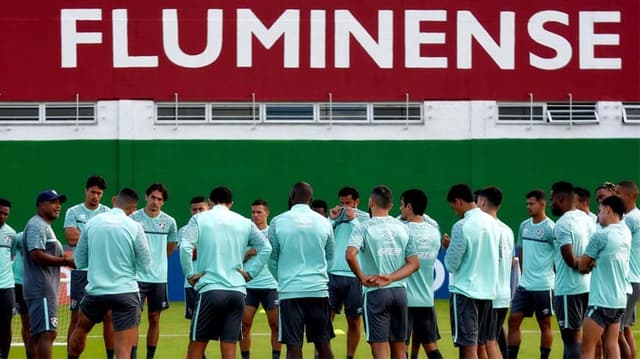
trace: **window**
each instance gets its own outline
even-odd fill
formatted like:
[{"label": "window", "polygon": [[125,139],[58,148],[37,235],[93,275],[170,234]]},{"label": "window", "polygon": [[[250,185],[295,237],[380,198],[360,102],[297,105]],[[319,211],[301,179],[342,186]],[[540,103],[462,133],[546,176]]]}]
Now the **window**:
[{"label": "window", "polygon": [[387,104],[373,104],[373,110],[372,119],[374,123],[418,123],[422,122],[422,106],[418,103],[399,103],[393,104],[389,103]]},{"label": "window", "polygon": [[368,113],[366,104],[356,104],[334,103],[321,103],[319,106],[319,121],[326,122],[359,123],[364,123],[368,122]]},{"label": "window", "polygon": [[246,122],[260,121],[260,107],[258,104],[230,103],[226,104],[222,103],[215,103],[211,105],[211,122],[223,123]]},{"label": "window", "polygon": [[498,103],[498,121],[501,123],[521,123],[534,122],[541,123],[545,121],[545,103]]},{"label": "window", "polygon": [[571,103],[547,103],[546,110],[547,108],[546,114],[550,123],[555,123],[586,124],[599,123],[599,119],[597,113],[595,103],[592,102],[588,103],[575,102]]},{"label": "window", "polygon": [[10,124],[29,123],[35,123],[40,122],[40,108],[39,104],[2,104],[0,107],[0,123]]},{"label": "window", "polygon": [[265,122],[296,123],[303,123],[314,122],[314,104],[265,104]]},{"label": "window", "polygon": [[640,103],[635,103],[623,102],[623,108],[622,106],[623,116],[623,123],[630,124],[640,124]]},{"label": "window", "polygon": [[207,107],[205,104],[197,103],[158,103],[156,106],[156,118],[158,123],[164,124],[187,123],[201,123],[207,121]]},{"label": "window", "polygon": [[90,123],[95,122],[96,117],[95,114],[95,104],[89,103],[83,103],[53,104],[49,103],[44,105],[44,116],[45,122],[52,123]]}]

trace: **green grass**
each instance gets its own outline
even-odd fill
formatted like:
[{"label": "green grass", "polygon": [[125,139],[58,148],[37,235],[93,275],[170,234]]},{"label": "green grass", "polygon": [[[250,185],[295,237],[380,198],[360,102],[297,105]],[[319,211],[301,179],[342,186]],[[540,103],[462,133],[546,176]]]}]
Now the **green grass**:
[{"label": "green grass", "polygon": [[[169,310],[163,312],[161,319],[161,337],[155,357],[159,359],[175,359],[182,358],[186,355],[189,327],[189,322],[183,318],[184,306],[182,302],[172,302]],[[269,330],[265,314],[257,313],[252,332],[252,359],[271,359],[271,351],[269,337]],[[448,300],[437,300],[436,305],[440,330],[442,338],[438,343],[444,358],[457,358],[457,352],[454,348],[451,339],[448,309]],[[526,318],[523,324],[523,341],[520,351],[520,358],[534,358],[539,356],[539,332],[535,320],[531,318]],[[85,351],[81,357],[88,358],[105,358],[104,351],[101,325],[96,325],[90,334]],[[336,358],[345,358],[345,343],[346,322],[343,315],[336,317],[334,325],[336,332],[336,337],[332,342],[332,347]],[[138,352],[138,358],[146,358],[146,350],[145,339],[147,324],[144,312],[140,330],[140,348]],[[554,340],[551,357],[556,358],[561,357],[562,345],[555,320],[553,320]],[[371,358],[368,344],[362,339],[355,358]],[[212,358],[219,358],[219,343],[211,341],[207,349],[207,357]],[[53,358],[66,358],[66,346],[54,346]],[[11,358],[24,358],[24,348],[20,345],[11,349]],[[309,344],[305,344],[305,357],[312,358],[313,347]],[[14,331],[14,342],[18,341],[19,333]],[[639,333],[635,333],[636,340],[640,341]],[[426,357],[422,351],[421,357]],[[20,320],[16,316],[13,320]],[[58,333],[62,336],[67,334]]]}]

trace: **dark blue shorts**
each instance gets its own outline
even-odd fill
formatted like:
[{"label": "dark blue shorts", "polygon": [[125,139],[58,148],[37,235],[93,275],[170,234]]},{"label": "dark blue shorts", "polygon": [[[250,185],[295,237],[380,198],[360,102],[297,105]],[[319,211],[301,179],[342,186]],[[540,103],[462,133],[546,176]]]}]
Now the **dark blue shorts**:
[{"label": "dark blue shorts", "polygon": [[394,287],[390,288],[382,288],[364,293],[364,319],[367,342],[373,343],[382,342],[405,342],[408,337],[408,305],[406,291],[405,287]]}]

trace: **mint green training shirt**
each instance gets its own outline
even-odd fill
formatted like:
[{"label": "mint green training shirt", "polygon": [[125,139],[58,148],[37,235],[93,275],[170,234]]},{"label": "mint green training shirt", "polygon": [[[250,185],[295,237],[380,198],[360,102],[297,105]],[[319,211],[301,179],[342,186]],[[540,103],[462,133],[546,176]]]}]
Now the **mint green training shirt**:
[{"label": "mint green training shirt", "polygon": [[23,239],[23,232],[16,233],[15,242],[15,256],[14,260],[12,264],[12,268],[15,282],[15,284],[23,285],[24,260]]},{"label": "mint green training shirt", "polygon": [[[276,289],[279,287],[277,282],[269,270],[267,265],[265,265],[258,275],[247,283],[247,288],[254,289]],[[257,259],[253,256],[247,260],[244,265],[250,267]],[[262,234],[268,239],[268,225],[265,229],[261,230]]]},{"label": "mint green training shirt", "polygon": [[554,289],[555,276],[554,265],[554,234],[553,236],[554,223],[551,219],[547,218],[538,223],[534,223],[531,217],[520,224],[518,235],[518,242],[522,249],[522,274],[519,285],[525,289],[531,291],[542,291]]},{"label": "mint green training shirt", "polygon": [[636,207],[624,215],[624,221],[630,230],[632,235],[631,246],[629,281],[632,283],[640,283],[640,210]]},{"label": "mint green training shirt", "polygon": [[[271,246],[265,237],[252,221],[230,210],[223,205],[215,205],[212,209],[194,215],[184,229],[180,249],[180,262],[187,279],[198,273],[203,275],[193,287],[201,293],[213,290],[224,290],[235,291],[246,294],[246,280],[238,270],[243,270],[243,261],[247,247],[255,248],[257,252],[256,259],[252,264],[244,266],[244,270],[253,278],[257,276],[264,267],[271,252]],[[197,268],[194,268],[192,258],[193,250],[196,246],[198,254]]]},{"label": "mint green training shirt", "polygon": [[147,240],[141,225],[126,215],[124,211],[117,207],[94,217],[87,222],[78,242],[74,255],[76,265],[87,269],[87,275],[88,283],[85,290],[88,295],[106,295],[130,293],[138,292],[137,273],[146,272],[150,269],[151,256]]},{"label": "mint green training shirt", "polygon": [[335,246],[332,227],[328,219],[315,212],[307,204],[296,204],[289,210],[273,218],[270,224],[268,237],[273,249],[269,262],[269,268],[279,285],[278,290],[280,299],[307,298],[321,298],[328,297],[328,268],[335,255]]},{"label": "mint green training shirt", "polygon": [[[77,228],[81,234],[88,220],[89,220],[98,214],[103,213],[109,210],[109,207],[99,204],[97,208],[93,210],[87,208],[84,203],[81,203],[76,205],[69,208],[66,212],[64,220],[64,228]],[[88,269],[81,267],[77,266],[76,270],[81,270],[85,271]]]},{"label": "mint green training shirt", "polygon": [[15,254],[16,238],[16,232],[11,226],[5,223],[0,227],[0,289],[15,288],[15,281],[12,268],[12,258]]},{"label": "mint green training shirt", "polygon": [[[348,246],[358,249],[358,257],[362,271],[365,275],[390,274],[396,271],[406,263],[406,258],[412,256],[418,256],[417,252],[415,238],[409,234],[406,226],[398,220],[390,216],[384,217],[374,217],[367,221],[360,224],[354,228],[349,241]],[[399,287],[407,287],[405,279],[392,282],[384,288]],[[363,287],[363,292],[366,293],[381,289],[378,287]]]},{"label": "mint green training shirt", "polygon": [[418,256],[420,265],[419,269],[407,278],[407,298],[409,307],[434,307],[434,290],[433,286],[434,278],[434,268],[441,245],[440,240],[440,232],[438,228],[429,223],[423,222],[419,223],[415,222],[404,222],[407,228],[410,236],[415,242],[416,252]]},{"label": "mint green training shirt", "polygon": [[[336,253],[341,254],[346,252],[349,239],[354,228],[359,224],[369,219],[369,214],[356,208],[356,217],[350,221],[346,218],[344,212],[334,220],[335,219],[329,219],[333,227],[336,247]],[[342,276],[355,277],[355,276],[349,267],[344,255],[337,255],[329,268],[329,273]]]},{"label": "mint green training shirt", "polygon": [[473,208],[464,213],[464,217],[455,223],[452,229],[450,245],[445,256],[445,266],[451,274],[449,285],[449,292],[460,294],[474,299],[491,300],[496,298],[497,291],[500,237],[500,230],[496,219],[477,208]]},{"label": "mint green training shirt", "polygon": [[499,254],[498,285],[496,297],[492,302],[493,308],[509,308],[511,297],[511,270],[513,261],[514,245],[514,237],[513,232],[510,227],[503,222],[497,219],[498,225],[500,229],[500,245]]},{"label": "mint green training shirt", "polygon": [[596,232],[591,238],[583,255],[594,258],[595,262],[591,275],[588,305],[616,309],[622,309],[626,307],[627,301],[626,289],[628,284],[629,259],[631,247],[631,232],[624,223],[611,224]]},{"label": "mint green training shirt", "polygon": [[151,252],[151,268],[147,273],[138,272],[138,281],[152,283],[166,283],[168,271],[167,243],[177,243],[177,228],[176,221],[169,215],[161,211],[159,215],[154,218],[148,217],[142,208],[131,214],[131,218],[141,224],[149,244],[149,248]]},{"label": "mint green training shirt", "polygon": [[556,270],[555,285],[555,295],[575,295],[589,292],[589,288],[590,274],[582,274],[576,269],[569,267],[564,260],[561,253],[562,246],[572,244],[573,252],[574,257],[583,255],[591,236],[595,231],[595,225],[587,214],[580,210],[575,209],[564,213],[557,221],[554,228],[554,261]]}]

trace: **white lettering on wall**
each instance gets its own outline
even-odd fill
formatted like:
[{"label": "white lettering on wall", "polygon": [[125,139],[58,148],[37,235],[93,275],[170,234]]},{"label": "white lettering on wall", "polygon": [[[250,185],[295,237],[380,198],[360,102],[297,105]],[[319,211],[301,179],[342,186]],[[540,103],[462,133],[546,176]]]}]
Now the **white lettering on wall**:
[{"label": "white lettering on wall", "polygon": [[447,15],[446,10],[407,10],[405,13],[405,67],[410,68],[447,68],[449,60],[445,57],[429,57],[420,55],[421,45],[426,44],[446,44],[446,34],[441,32],[421,32],[420,29],[421,22],[428,21],[446,21]]},{"label": "white lettering on wall", "polygon": [[285,11],[274,23],[270,28],[266,28],[250,9],[237,9],[237,67],[251,67],[253,63],[252,48],[252,38],[255,36],[266,49],[271,48],[280,37],[284,38],[284,68],[299,68],[299,41],[300,37],[299,22],[299,10],[290,9]]},{"label": "white lettering on wall", "polygon": [[563,37],[544,28],[545,24],[551,22],[558,23],[569,26],[569,15],[563,12],[550,10],[546,11],[541,11],[533,15],[528,22],[528,34],[535,42],[552,49],[557,53],[553,58],[547,58],[541,57],[531,52],[529,54],[529,62],[533,67],[545,70],[555,70],[563,68],[570,62],[572,55],[572,48],[570,43]]},{"label": "white lettering on wall", "polygon": [[326,10],[312,10],[310,16],[310,24],[311,28],[310,41],[310,68],[326,68]]},{"label": "white lettering on wall", "polygon": [[619,58],[596,58],[594,50],[596,46],[601,45],[617,46],[621,44],[619,34],[595,34],[594,23],[620,23],[620,11],[582,11],[579,15],[580,20],[579,27],[579,59],[580,69],[622,69],[622,60]]},{"label": "white lettering on wall", "polygon": [[114,9],[112,13],[113,49],[113,64],[114,68],[151,68],[158,67],[158,56],[135,56],[129,55],[128,34],[128,24],[127,9]]},{"label": "white lettering on wall", "polygon": [[355,19],[349,10],[335,10],[335,68],[350,68],[350,37],[352,36],[357,41],[380,68],[393,68],[393,12],[389,10],[380,10],[378,13],[378,41],[376,42],[363,26]]},{"label": "white lettering on wall", "polygon": [[472,69],[472,41],[474,38],[500,68],[504,70],[511,70],[515,68],[515,12],[505,11],[500,12],[500,38],[499,43],[494,41],[482,25],[470,11],[463,10],[457,12],[457,67],[463,69]]},{"label": "white lettering on wall", "polygon": [[209,9],[207,12],[207,32],[205,49],[199,54],[190,55],[186,53],[181,49],[179,44],[178,15],[176,9],[164,9],[162,12],[163,36],[163,46],[167,58],[175,64],[182,67],[189,68],[201,68],[209,65],[216,61],[220,54],[222,48],[223,14],[222,10],[216,9]]},{"label": "white lettering on wall", "polygon": [[102,9],[61,9],[61,64],[62,68],[77,68],[77,44],[98,44],[102,43],[102,33],[96,32],[77,32],[77,21],[100,21],[102,18]]}]

